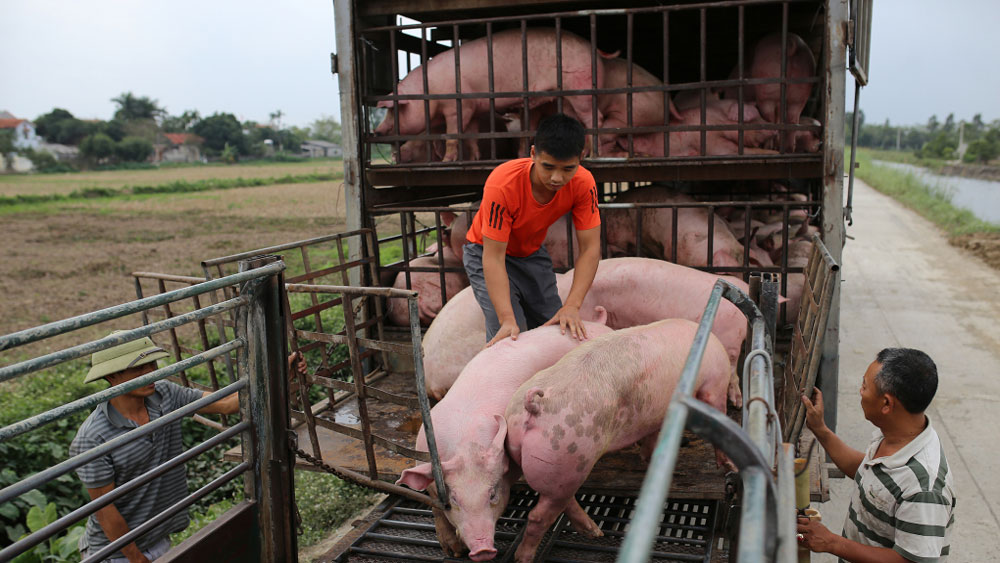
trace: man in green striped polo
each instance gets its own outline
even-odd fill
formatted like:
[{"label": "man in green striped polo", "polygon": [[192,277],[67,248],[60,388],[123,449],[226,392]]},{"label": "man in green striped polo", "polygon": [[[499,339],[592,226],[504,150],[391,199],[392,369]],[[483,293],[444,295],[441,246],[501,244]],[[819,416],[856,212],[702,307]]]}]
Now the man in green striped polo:
[{"label": "man in green striped polo", "polygon": [[822,393],[816,388],[813,401],[803,395],[801,399],[806,408],[808,426],[839,468],[856,482],[842,536],[837,536],[818,522],[800,518],[798,528],[799,543],[813,551],[832,553],[849,562],[943,562],[947,559],[955,502],[953,483],[939,438],[924,412],[935,394],[938,382],[936,365],[925,353],[915,349],[887,348],[880,352],[865,373],[860,390],[862,408],[866,418],[876,426],[872,441],[864,453],[850,448],[824,424]]}]

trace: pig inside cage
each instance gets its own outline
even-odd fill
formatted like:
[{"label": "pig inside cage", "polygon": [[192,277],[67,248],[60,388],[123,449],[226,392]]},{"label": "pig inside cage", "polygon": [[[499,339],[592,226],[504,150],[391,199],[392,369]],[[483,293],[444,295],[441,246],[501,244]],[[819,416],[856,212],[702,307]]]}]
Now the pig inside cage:
[{"label": "pig inside cage", "polygon": [[789,160],[815,158],[821,150],[823,91],[817,58],[823,41],[823,4],[815,2],[725,2],[553,13],[516,13],[530,8],[511,6],[512,15],[471,19],[441,19],[441,14],[398,16],[395,25],[369,27],[359,32],[358,46],[362,103],[366,112],[362,125],[365,162],[372,168],[452,167],[457,162],[495,163],[527,154],[539,120],[558,111],[579,119],[588,132],[586,159],[655,161],[740,159]]},{"label": "pig inside cage", "polygon": [[[804,280],[803,272],[812,250],[812,236],[820,231],[822,207],[818,182],[804,181],[784,182],[766,181],[666,183],[630,182],[602,184],[601,214],[601,259],[633,257],[658,259],[714,274],[731,276],[745,282],[753,272],[779,274],[780,294],[788,299],[780,304],[779,321],[785,326],[797,318]],[[379,283],[384,286],[418,291],[421,326],[429,326],[446,304],[469,286],[461,258],[469,225],[478,208],[478,201],[447,206],[386,206],[378,209],[375,224],[379,253]],[[578,250],[572,220],[565,216],[550,227],[543,244],[557,273],[564,274],[574,268]],[[396,299],[388,304],[386,312],[390,325],[409,327],[405,301]]]}]

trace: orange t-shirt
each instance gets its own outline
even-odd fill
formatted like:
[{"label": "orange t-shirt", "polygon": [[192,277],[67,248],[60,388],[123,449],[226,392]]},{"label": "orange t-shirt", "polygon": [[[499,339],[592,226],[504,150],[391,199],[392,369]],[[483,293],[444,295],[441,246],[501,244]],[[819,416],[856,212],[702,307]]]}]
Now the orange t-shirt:
[{"label": "orange t-shirt", "polygon": [[483,237],[507,243],[506,254],[517,257],[526,257],[537,251],[541,246],[551,225],[572,209],[575,230],[587,230],[600,225],[596,184],[592,174],[580,165],[569,182],[557,191],[553,199],[544,205],[537,202],[532,194],[530,172],[533,161],[529,158],[520,158],[501,164],[492,171],[485,184],[482,201],[467,233],[467,241],[483,245]]}]

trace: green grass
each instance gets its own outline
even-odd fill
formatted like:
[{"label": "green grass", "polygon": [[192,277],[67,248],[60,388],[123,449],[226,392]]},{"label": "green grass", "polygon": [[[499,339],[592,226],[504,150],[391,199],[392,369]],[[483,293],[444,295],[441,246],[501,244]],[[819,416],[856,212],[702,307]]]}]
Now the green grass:
[{"label": "green grass", "polygon": [[163,184],[127,186],[120,188],[96,187],[78,189],[68,194],[22,194],[10,196],[0,196],[0,206],[21,206],[42,203],[57,202],[136,195],[186,193],[283,184],[308,183],[330,181],[340,178],[341,174],[314,174],[291,175],[263,178],[216,178],[191,181],[185,180],[177,180]]},{"label": "green grass", "polygon": [[977,218],[971,211],[953,206],[950,194],[940,186],[931,186],[921,181],[912,173],[872,164],[872,158],[880,158],[885,151],[872,151],[859,149],[858,159],[859,165],[857,176],[877,190],[894,198],[934,223],[953,236],[981,232],[1000,232],[1000,226]]},{"label": "green grass", "polygon": [[921,158],[916,156],[913,151],[903,151],[863,148],[859,148],[859,154],[867,154],[870,160],[878,160],[902,163],[920,166],[937,173],[946,165],[951,163],[945,159],[928,158]]}]

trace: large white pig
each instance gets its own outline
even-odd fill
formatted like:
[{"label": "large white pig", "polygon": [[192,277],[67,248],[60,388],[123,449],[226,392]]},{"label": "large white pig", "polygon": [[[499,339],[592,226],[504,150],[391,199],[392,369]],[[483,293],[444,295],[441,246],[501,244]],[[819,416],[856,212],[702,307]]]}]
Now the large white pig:
[{"label": "large white pig", "polygon": [[[596,88],[603,87],[604,56],[592,50],[589,42],[565,30],[561,32],[562,90],[581,90],[594,88],[592,65],[596,68]],[[555,30],[550,28],[530,28],[526,31],[527,91],[555,91],[559,89],[559,74],[553,54],[557,48]],[[492,39],[493,63],[493,92],[523,91],[525,87],[522,64],[522,37],[520,29],[495,32]],[[488,93],[490,89],[487,40],[483,38],[463,43],[458,49],[461,66],[461,93]],[[426,67],[429,94],[452,94],[457,92],[455,76],[455,49],[450,49],[431,58]],[[398,130],[401,135],[419,134],[427,130],[423,100],[399,100],[398,105]],[[443,120],[447,134],[459,134],[458,103],[453,99],[435,99],[428,102],[432,127]],[[565,96],[564,112],[580,120],[587,129],[601,125],[602,117],[598,110],[597,124],[593,122],[592,96]],[[461,100],[462,131],[468,133],[477,132],[476,116],[490,111],[489,98],[467,98]],[[424,95],[423,67],[417,67],[398,83],[398,93],[402,95]],[[395,120],[392,101],[381,101],[377,106],[389,108],[384,119],[374,131],[376,135],[393,134]],[[522,98],[495,98],[494,109],[499,112],[523,104]],[[448,139],[443,161],[455,161],[458,157],[458,139]],[[532,97],[529,102],[532,107],[546,103],[555,98],[551,97]],[[473,143],[471,159],[479,159],[477,146]]]},{"label": "large white pig", "polygon": [[[600,261],[594,282],[581,308],[581,318],[593,321],[593,308],[599,304],[608,311],[608,326],[618,329],[642,325],[669,318],[680,318],[699,321],[716,280],[721,277],[746,292],[750,291],[747,284],[735,278],[717,275],[659,260],[644,258],[613,258]],[[443,397],[463,368],[482,348],[486,343],[484,317],[468,287],[446,305],[428,330],[423,345],[425,374],[429,396]],[[712,330],[724,345],[734,366],[746,334],[747,319],[729,300],[722,300]],[[573,271],[556,276],[560,297],[565,299],[572,284]],[[730,401],[738,407],[742,404],[739,385],[734,372],[729,395]]]},{"label": "large white pig", "polygon": [[[464,550],[463,543],[470,551],[470,557],[477,561],[491,559],[497,554],[493,542],[495,524],[507,504],[511,484],[517,477],[517,470],[512,471],[504,447],[507,426],[503,417],[508,401],[518,387],[539,371],[550,366],[581,342],[561,333],[558,326],[546,326],[523,332],[516,341],[507,339],[479,352],[464,368],[447,396],[430,410],[436,441],[450,498],[451,509],[445,512],[435,510],[435,523],[442,546],[447,554],[458,557]],[[403,472],[398,482],[417,490],[429,489],[433,483],[430,463],[423,463]],[[594,337],[611,331],[603,323],[607,314],[600,307],[591,313],[599,322],[586,322],[586,330]],[[422,426],[417,436],[416,449],[428,451]]]},{"label": "large white pig", "polygon": [[[441,277],[439,272],[410,272],[410,289],[418,292],[419,319],[422,326],[429,326],[442,308]],[[398,298],[388,299],[388,316],[391,323],[401,326],[409,326],[409,314],[407,300]],[[468,278],[464,272],[448,272],[444,274],[446,298],[450,299],[469,285]],[[443,266],[450,268],[462,268],[462,262],[454,254],[449,246],[444,246],[441,250],[443,257]],[[415,258],[408,264],[412,267],[439,267],[438,255]],[[407,289],[406,272],[398,272],[393,287],[397,289]]]},{"label": "large white pig", "polygon": [[[603,535],[600,529],[578,504],[574,496],[602,455],[643,441],[647,452],[659,430],[689,353],[697,328],[695,323],[682,319],[669,319],[648,325],[617,331],[592,339],[568,353],[553,366],[540,372],[520,386],[511,398],[505,413],[507,424],[507,449],[512,461],[520,465],[526,482],[540,495],[538,501],[530,513],[521,543],[516,552],[516,562],[530,563],[545,533],[559,515],[564,511],[577,532],[594,537]],[[697,377],[695,397],[724,413],[726,408],[726,392],[731,368],[726,351],[716,337],[710,336]]]}]

